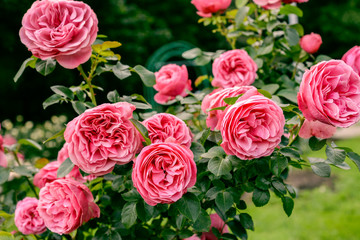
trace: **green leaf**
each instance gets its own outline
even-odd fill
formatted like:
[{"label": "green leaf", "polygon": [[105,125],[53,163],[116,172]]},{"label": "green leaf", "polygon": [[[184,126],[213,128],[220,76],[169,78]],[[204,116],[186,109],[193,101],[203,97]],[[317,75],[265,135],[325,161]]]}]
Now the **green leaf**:
[{"label": "green leaf", "polygon": [[192,96],[190,96],[185,98],[184,98],[180,101],[182,105],[183,104],[194,104],[199,102],[199,100]]},{"label": "green leaf", "polygon": [[268,45],[264,45],[259,48],[257,52],[257,56],[260,56],[268,54],[272,52],[274,45],[273,43],[272,43]]},{"label": "green leaf", "polygon": [[115,103],[121,101],[121,99],[119,93],[118,94],[117,90],[113,90],[115,91],[111,91],[107,94],[107,98],[111,103]]},{"label": "green leaf", "polygon": [[283,155],[294,159],[301,159],[301,157],[298,151],[298,150],[295,149],[290,147],[283,147],[285,148],[281,148],[280,151]]},{"label": "green leaf", "polygon": [[317,162],[313,164],[312,163],[311,167],[314,173],[319,176],[324,177],[329,177],[331,172],[331,169],[329,165],[323,162]]},{"label": "green leaf", "polygon": [[256,207],[260,207],[265,205],[269,202],[270,198],[270,192],[267,190],[263,190],[256,188],[255,189],[253,193],[252,200]]},{"label": "green leaf", "polygon": [[76,95],[79,101],[84,102],[86,99],[86,93],[82,91],[78,90],[77,92],[76,90]]},{"label": "green leaf", "polygon": [[286,4],[280,8],[280,14],[288,15],[290,14],[294,14],[298,16],[298,17],[302,17],[303,15],[303,11],[299,8],[295,6],[288,4]]},{"label": "green leaf", "polygon": [[141,197],[137,190],[135,189],[131,189],[130,191],[122,194],[121,195],[125,201],[130,202],[137,202],[140,198],[141,200]]},{"label": "green leaf", "polygon": [[160,239],[170,240],[174,239],[176,235],[176,232],[173,230],[169,228],[165,228],[162,232],[161,234],[162,238]]},{"label": "green leaf", "polygon": [[217,146],[210,148],[207,152],[201,155],[202,158],[206,158],[223,157],[225,154],[225,152],[221,146]]},{"label": "green leaf", "polygon": [[143,201],[139,201],[136,206],[136,209],[137,215],[141,221],[146,222],[150,220],[153,216],[154,212],[154,207],[149,205]]},{"label": "green leaf", "polygon": [[215,176],[219,176],[228,174],[232,169],[232,165],[229,159],[228,158],[212,157],[208,163],[208,167],[209,171],[213,173]]},{"label": "green leaf", "polygon": [[156,84],[155,77],[154,73],[148,70],[144,67],[140,65],[138,65],[134,67],[133,70],[139,75],[145,86],[150,87],[151,87]]},{"label": "green leaf", "polygon": [[315,63],[319,63],[319,62],[332,60],[332,58],[328,56],[324,55],[320,55],[316,57]]},{"label": "green leaf", "polygon": [[179,236],[181,239],[185,239],[190,237],[194,234],[191,230],[187,229],[182,229],[179,234]]},{"label": "green leaf", "polygon": [[0,231],[0,240],[14,240],[14,237],[11,233],[3,231]]},{"label": "green leaf", "polygon": [[270,181],[265,178],[261,176],[258,176],[255,181],[255,186],[262,190],[268,190],[270,187],[270,183],[271,185]]},{"label": "green leaf", "polygon": [[297,103],[297,92],[294,90],[288,89],[284,89],[280,91],[277,94],[277,95],[285,98],[291,101],[292,102]]},{"label": "green leaf", "polygon": [[112,70],[115,76],[121,80],[122,80],[130,76],[131,76],[130,67],[121,63],[118,60],[117,64],[112,67]]},{"label": "green leaf", "polygon": [[130,118],[130,120],[135,127],[139,132],[145,140],[146,144],[149,145],[151,144],[151,141],[148,136],[148,131],[146,127],[141,123],[137,120],[132,118],[131,120]]},{"label": "green leaf", "polygon": [[282,198],[283,208],[288,217],[290,217],[290,216],[292,213],[294,206],[294,202],[292,198],[288,197],[284,197]]},{"label": "green leaf", "polygon": [[13,168],[13,171],[17,173],[22,176],[31,177],[33,172],[33,171],[29,169],[25,166],[24,165],[22,166],[17,166]]},{"label": "green leaf", "polygon": [[201,211],[197,219],[194,223],[193,226],[194,230],[198,231],[199,232],[208,232],[210,228],[211,224],[211,220],[209,214],[203,209],[201,209]]},{"label": "green leaf", "polygon": [[340,164],[344,162],[346,157],[346,153],[345,151],[341,149],[333,148],[331,146],[327,146],[326,149],[327,160],[328,160],[332,163],[336,165]]},{"label": "green leaf", "polygon": [[149,104],[142,103],[138,102],[131,102],[131,104],[133,104],[136,108],[137,109],[152,109],[152,106]]},{"label": "green leaf", "polygon": [[270,92],[270,95],[275,93],[279,88],[280,86],[277,84],[268,84],[263,86],[260,88],[268,92],[269,94]]},{"label": "green leaf", "polygon": [[298,44],[300,40],[298,32],[295,29],[291,28],[286,28],[285,33],[285,37],[288,42],[290,46],[294,46]]},{"label": "green leaf", "polygon": [[237,13],[235,17],[235,24],[236,28],[239,28],[240,26],[243,22],[248,13],[250,8],[246,6],[242,6],[244,7],[239,8]]},{"label": "green leaf", "polygon": [[233,220],[231,222],[230,220],[227,224],[230,228],[231,230],[235,235],[243,240],[246,240],[248,236],[246,230],[239,221]]},{"label": "green leaf", "polygon": [[267,91],[262,89],[258,89],[259,94],[260,93],[267,98],[271,99],[272,97],[272,95],[268,92]]},{"label": "green leaf", "polygon": [[53,59],[49,58],[45,60],[41,60],[36,63],[36,67],[35,67],[38,72],[44,76],[46,76],[50,74],[55,69],[56,65],[56,61]]},{"label": "green leaf", "polygon": [[302,25],[300,24],[294,24],[289,26],[294,29],[298,32],[299,36],[303,36],[304,34],[304,29]]},{"label": "green leaf", "polygon": [[283,182],[282,184],[282,182],[278,180],[275,180],[271,182],[273,187],[279,192],[284,195],[285,195],[287,191],[285,186]]},{"label": "green leaf", "polygon": [[26,67],[30,65],[31,63],[35,61],[36,63],[37,59],[38,58],[32,57],[27,59],[26,59],[22,64],[20,68],[13,79],[15,83],[16,82],[17,82],[19,78],[20,78],[24,71]]},{"label": "green leaf", "polygon": [[121,221],[126,228],[130,228],[136,222],[137,216],[136,207],[137,203],[135,202],[127,202],[124,206],[122,210],[121,217]]},{"label": "green leaf", "polygon": [[41,151],[42,150],[42,146],[38,143],[33,140],[29,139],[20,139],[19,141],[18,139],[18,144],[21,145],[25,145],[30,146],[37,149]]},{"label": "green leaf", "polygon": [[210,109],[205,110],[208,112],[216,110],[225,110],[227,106],[221,106],[223,107],[218,107]]},{"label": "green leaf", "polygon": [[202,53],[201,49],[199,48],[195,48],[191,49],[182,53],[182,57],[186,59],[193,59],[201,55]]},{"label": "green leaf", "polygon": [[236,102],[243,94],[240,95],[235,97],[224,98],[223,100],[226,104],[231,105],[235,104]]},{"label": "green leaf", "polygon": [[183,195],[181,199],[174,203],[175,207],[179,210],[179,212],[192,221],[195,222],[199,215],[201,210],[200,202],[196,195],[195,195],[192,193],[188,192],[187,194]]},{"label": "green leaf", "polygon": [[64,131],[65,133],[66,128],[64,128],[58,132],[51,137],[44,141],[43,144],[44,144],[59,137],[63,137],[64,135]]},{"label": "green leaf", "polygon": [[43,102],[43,109],[45,109],[49,106],[57,103],[61,100],[62,100],[62,96],[57,94],[54,94],[52,95]]},{"label": "green leaf", "polygon": [[219,192],[223,190],[224,189],[218,186],[213,186],[215,187],[210,188],[207,192],[205,196],[210,200],[214,200]]},{"label": "green leaf", "polygon": [[59,85],[55,85],[55,86],[50,87],[52,91],[59,95],[64,96],[62,97],[68,98],[72,100],[74,99],[74,93],[68,88],[64,86]]},{"label": "green leaf", "polygon": [[271,157],[270,162],[270,168],[273,173],[277,176],[280,176],[283,171],[285,170],[288,165],[288,161],[286,157],[279,155]]},{"label": "green leaf", "polygon": [[84,103],[79,101],[73,101],[72,104],[72,106],[76,113],[80,115],[81,114],[86,111],[86,107]]},{"label": "green leaf", "polygon": [[190,149],[192,151],[194,155],[194,159],[196,162],[200,159],[201,155],[205,153],[205,149],[202,144],[196,142],[192,142]]},{"label": "green leaf", "polygon": [[235,3],[236,8],[240,9],[241,8],[247,4],[248,2],[248,0],[236,0]]},{"label": "green leaf", "polygon": [[239,217],[240,217],[240,222],[245,229],[248,229],[254,231],[254,224],[252,218],[249,214],[245,213],[241,213]]},{"label": "green leaf", "polygon": [[350,159],[355,163],[359,170],[360,172],[360,155],[359,155],[356,153],[352,152],[348,152],[347,154]]},{"label": "green leaf", "polygon": [[321,150],[326,143],[326,139],[320,140],[313,136],[309,140],[309,148],[310,146],[311,150],[316,151]]},{"label": "green leaf", "polygon": [[230,209],[230,208],[234,202],[234,200],[231,194],[230,193],[225,191],[226,192],[219,192],[216,197],[215,200],[215,202],[217,206],[221,212],[226,213],[226,211]]},{"label": "green leaf", "polygon": [[9,177],[10,171],[8,168],[1,167],[0,165],[0,184],[2,184],[6,182],[6,180],[7,182]]},{"label": "green leaf", "polygon": [[71,172],[74,167],[74,163],[69,159],[71,158],[67,158],[59,167],[57,171],[57,178],[62,178],[64,177]]}]

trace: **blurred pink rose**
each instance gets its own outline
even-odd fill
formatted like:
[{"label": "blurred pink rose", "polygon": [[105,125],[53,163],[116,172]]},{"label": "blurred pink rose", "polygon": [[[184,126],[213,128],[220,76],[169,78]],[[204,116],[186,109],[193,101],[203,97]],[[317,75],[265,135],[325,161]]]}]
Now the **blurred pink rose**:
[{"label": "blurred pink rose", "polygon": [[312,121],[318,120],[318,121],[338,127],[348,127],[354,124],[360,120],[360,76],[354,72],[351,67],[340,60],[330,60],[321,62],[312,67],[304,73],[303,77],[297,97],[299,108],[307,120]]},{"label": "blurred pink rose", "polygon": [[173,115],[165,113],[160,113],[154,115],[143,122],[144,126],[148,129],[149,137],[152,143],[163,142],[170,137],[174,138],[178,143],[185,146],[190,148],[192,140],[192,134],[189,128],[184,121]]},{"label": "blurred pink rose", "polygon": [[257,95],[250,92],[239,98],[235,104],[227,108],[224,113],[220,128],[223,141],[221,145],[227,154],[236,156],[243,160],[249,160],[271,155],[271,154],[280,142],[284,131],[285,120],[282,109],[273,101],[261,95]]},{"label": "blurred pink rose", "polygon": [[222,234],[227,233],[229,232],[228,227],[218,214],[215,213],[210,215],[211,223],[211,225],[209,231],[207,232],[202,233],[201,238],[196,235],[193,235],[192,237],[184,239],[185,240],[217,240],[218,238],[212,233],[212,229],[213,227],[217,229]]},{"label": "blurred pink rose", "polygon": [[26,235],[29,234],[39,234],[43,233],[46,229],[46,227],[44,223],[44,220],[40,217],[37,209],[38,205],[38,199],[29,197],[27,197],[17,203],[15,211],[15,215],[14,219],[16,227],[17,227],[20,232]]},{"label": "blurred pink rose", "polygon": [[281,0],[254,0],[254,3],[261,7],[265,9],[277,9],[281,7]]},{"label": "blurred pink rose", "polygon": [[304,3],[310,1],[308,0],[282,0],[283,2],[288,4],[291,3]]},{"label": "blurred pink rose", "polygon": [[50,229],[51,231],[62,235],[70,233],[92,218],[96,218],[100,217],[100,209],[95,203],[91,192],[86,186],[72,179],[58,179],[45,185],[40,191],[39,196],[38,210],[40,215],[44,220],[46,227]]},{"label": "blurred pink rose", "polygon": [[257,66],[256,64],[248,54],[245,50],[236,49],[224,52],[217,58],[215,60],[212,66],[213,76],[214,74],[214,79],[211,84],[215,87],[229,88],[230,87],[251,85],[254,81],[256,76]]},{"label": "blurred pink rose", "polygon": [[330,138],[334,135],[336,131],[336,127],[323,123],[319,121],[309,121],[305,119],[305,120],[299,132],[299,136],[306,139],[310,138],[314,136],[318,138],[325,139]]},{"label": "blurred pink rose", "polygon": [[191,3],[195,6],[198,11],[197,14],[202,17],[211,17],[212,12],[213,13],[225,11],[230,5],[231,4],[231,0],[192,0]]},{"label": "blurred pink rose", "polygon": [[347,64],[352,67],[354,71],[358,74],[360,74],[360,46],[354,46],[354,47],[350,49],[350,50],[346,52],[342,58],[343,61]]},{"label": "blurred pink rose", "polygon": [[3,144],[9,146],[13,145],[17,143],[17,140],[12,136],[8,134],[6,134],[3,138]]},{"label": "blurred pink rose", "polygon": [[322,39],[320,35],[315,33],[311,33],[311,34],[304,35],[300,40],[299,44],[303,50],[310,54],[316,53],[319,49],[322,43]]},{"label": "blurred pink rose", "polygon": [[64,135],[65,140],[68,144],[68,152],[71,161],[86,173],[93,174],[97,176],[104,175],[112,171],[116,164],[125,164],[133,160],[138,149],[141,143],[140,135],[130,120],[135,109],[135,106],[126,102],[120,102],[113,104],[103,104],[88,110],[68,123]]},{"label": "blurred pink rose", "polygon": [[72,69],[87,61],[90,57],[92,52],[91,45],[96,39],[98,28],[98,21],[96,16],[92,9],[86,4],[80,1],[64,0],[44,0],[40,1],[35,1],[22,19],[22,26],[20,33],[21,42],[31,51],[34,56],[44,60],[49,58],[56,59],[60,65],[66,68]]},{"label": "blurred pink rose", "polygon": [[154,206],[159,203],[172,203],[178,200],[187,192],[187,188],[192,187],[195,183],[197,170],[196,165],[193,159],[193,154],[190,149],[176,143],[167,142],[165,143],[155,143],[148,146],[144,147],[136,159],[133,167],[132,180],[135,187],[147,204]]},{"label": "blurred pink rose", "polygon": [[203,112],[208,114],[206,121],[207,126],[212,130],[216,129],[219,130],[221,122],[219,121],[221,117],[221,116],[224,112],[223,110],[219,110],[207,111],[208,110],[220,107],[229,106],[224,101],[225,98],[235,97],[245,93],[250,90],[254,90],[257,91],[255,87],[251,86],[243,86],[239,87],[235,87],[222,89],[222,88],[215,89],[214,91],[207,95],[205,97],[202,102],[202,103],[201,107]]},{"label": "blurred pink rose", "polygon": [[179,66],[175,64],[169,64],[164,66],[157,72],[155,72],[156,79],[156,83],[153,88],[158,91],[154,98],[156,102],[160,104],[164,104],[171,100],[175,99],[175,97],[179,95],[183,97],[188,95],[186,92],[186,90],[192,91],[191,85],[191,81],[188,77],[188,73],[187,69],[185,65]]}]

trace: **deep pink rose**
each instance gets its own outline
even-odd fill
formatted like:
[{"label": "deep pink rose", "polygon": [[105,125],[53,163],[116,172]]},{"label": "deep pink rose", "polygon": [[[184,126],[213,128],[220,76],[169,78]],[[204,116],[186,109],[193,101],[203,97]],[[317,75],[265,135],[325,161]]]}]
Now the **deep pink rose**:
[{"label": "deep pink rose", "polygon": [[261,7],[265,9],[277,9],[281,7],[281,0],[254,0],[254,3]]},{"label": "deep pink rose", "polygon": [[212,66],[213,76],[214,74],[214,79],[211,84],[215,87],[229,88],[230,87],[251,85],[254,81],[256,76],[257,66],[256,64],[248,54],[245,50],[236,49],[224,52],[217,58],[215,60]]},{"label": "deep pink rose", "polygon": [[213,13],[225,11],[230,5],[231,4],[231,0],[192,0],[191,3],[195,6],[198,11],[197,14],[202,17],[211,17],[212,12]]},{"label": "deep pink rose", "polygon": [[285,120],[282,109],[273,101],[261,95],[257,95],[250,92],[239,98],[235,104],[227,108],[223,116],[220,128],[223,141],[221,145],[227,154],[236,156],[243,160],[249,160],[271,155],[271,154],[280,142],[284,131]]},{"label": "deep pink rose", "polygon": [[187,192],[187,188],[192,187],[195,183],[197,170],[196,165],[193,159],[193,152],[188,148],[173,142],[166,142],[164,143],[154,143],[148,146],[144,147],[136,159],[133,167],[132,180],[135,187],[147,204],[154,206],[159,203],[172,203],[178,200]]},{"label": "deep pink rose", "polygon": [[154,115],[142,122],[147,128],[149,135],[149,137],[152,143],[165,142],[169,138],[173,138],[180,144],[190,148],[192,140],[192,134],[189,128],[184,121],[173,115],[165,113],[160,113]]},{"label": "deep pink rose", "polygon": [[305,119],[305,120],[299,132],[299,136],[306,139],[310,138],[314,136],[318,138],[325,139],[330,138],[334,135],[336,131],[336,127],[333,126],[328,124],[323,123],[319,121],[310,121]]},{"label": "deep pink rose", "polygon": [[188,95],[186,92],[186,90],[192,91],[191,85],[191,81],[188,77],[188,73],[187,69],[185,65],[179,66],[175,64],[169,64],[164,66],[157,72],[155,72],[156,82],[154,89],[158,91],[154,98],[157,103],[162,104],[166,103],[171,100],[175,99],[175,97],[179,95],[184,97]]},{"label": "deep pink rose", "polygon": [[228,233],[228,227],[218,214],[215,213],[210,215],[211,223],[211,225],[209,231],[207,232],[202,233],[201,238],[196,235],[194,235],[191,237],[184,239],[185,240],[218,240],[218,238],[212,233],[212,229],[213,227],[217,229],[221,234]]},{"label": "deep pink rose", "polygon": [[141,143],[140,135],[130,120],[135,109],[135,106],[126,102],[120,102],[113,104],[103,104],[91,109],[86,110],[85,112],[68,123],[64,135],[65,140],[68,144],[68,152],[71,161],[85,172],[99,176],[111,172],[116,164],[125,164],[133,160],[138,149]]},{"label": "deep pink rose", "polygon": [[358,74],[360,74],[360,46],[354,46],[354,47],[350,49],[350,50],[346,52],[342,58],[343,61],[347,64],[352,67],[354,71]]},{"label": "deep pink rose", "polygon": [[329,61],[323,61],[312,67],[304,73],[297,98],[299,107],[306,119],[312,121],[318,120],[318,121],[338,127],[348,127],[354,124],[360,120],[360,77],[352,68],[340,60],[331,60]]},{"label": "deep pink rose", "polygon": [[37,209],[38,205],[38,199],[29,197],[27,197],[17,203],[15,211],[15,215],[14,219],[16,227],[17,227],[20,232],[26,235],[29,234],[39,234],[43,233],[46,229],[46,227],[44,221],[39,215],[39,213]]},{"label": "deep pink rose", "polygon": [[319,49],[322,43],[322,39],[320,35],[315,33],[311,33],[311,34],[304,35],[300,40],[300,45],[303,50],[310,54],[316,53]]},{"label": "deep pink rose", "polygon": [[59,179],[45,185],[40,191],[39,196],[38,210],[40,215],[44,220],[46,227],[50,229],[53,232],[60,234],[66,234],[70,233],[92,218],[96,218],[100,217],[100,209],[95,203],[91,192],[86,186],[72,179]]},{"label": "deep pink rose", "polygon": [[240,87],[236,87],[221,89],[223,88],[216,89],[212,92],[210,94],[206,95],[202,102],[202,103],[201,107],[203,112],[208,114],[206,121],[207,126],[212,130],[216,129],[219,130],[221,122],[219,121],[221,117],[224,112],[223,110],[219,110],[207,111],[208,110],[220,107],[229,106],[224,101],[225,98],[235,97],[245,93],[250,90],[254,90],[257,91],[255,87],[251,86],[242,86]]},{"label": "deep pink rose", "polygon": [[92,9],[86,4],[80,1],[64,0],[44,0],[40,1],[35,1],[22,19],[22,26],[20,33],[21,42],[31,51],[34,56],[44,60],[49,58],[56,59],[60,65],[66,68],[72,69],[87,61],[90,57],[92,52],[91,45],[96,39],[98,28],[98,21],[96,16]]}]

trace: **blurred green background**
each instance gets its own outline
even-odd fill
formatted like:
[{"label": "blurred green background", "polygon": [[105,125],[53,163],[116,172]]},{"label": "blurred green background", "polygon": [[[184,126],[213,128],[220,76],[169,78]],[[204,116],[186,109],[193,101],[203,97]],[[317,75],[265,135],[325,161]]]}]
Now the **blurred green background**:
[{"label": "blurred green background", "polygon": [[[189,0],[173,0],[169,1],[147,0],[103,0],[84,0],[94,9],[99,19],[99,33],[107,35],[109,39],[119,41],[124,45],[116,51],[122,55],[122,62],[131,66],[138,64],[144,65],[153,52],[165,44],[179,40],[183,40],[209,51],[228,48],[225,42],[220,36],[211,33],[211,29],[197,23],[199,17],[195,14],[196,10]],[[58,66],[52,74],[45,78],[32,69],[27,69],[16,85],[12,80],[23,61],[32,55],[20,41],[18,34],[21,24],[22,17],[32,4],[33,0],[1,0],[0,9],[1,13],[0,20],[1,41],[0,48],[1,53],[0,64],[1,79],[0,84],[0,121],[6,119],[15,120],[16,116],[20,114],[27,120],[31,120],[35,122],[43,122],[53,115],[66,114],[70,119],[76,115],[69,104],[52,106],[45,110],[42,109],[42,102],[51,95],[50,86],[58,84],[68,86],[79,83],[81,79],[77,70],[66,70]],[[329,0],[325,1],[311,0],[307,3],[299,4],[304,12],[304,17],[299,20],[303,24],[306,33],[315,32],[322,35],[323,43],[319,53],[328,55],[334,58],[339,58],[354,45],[359,45],[358,34],[360,30],[360,0]],[[116,89],[122,94],[128,94],[141,91],[138,87],[141,83],[137,77],[120,81],[111,74],[105,74],[95,80],[95,84],[104,86],[105,92]],[[106,101],[104,94],[99,93],[100,102]]]}]

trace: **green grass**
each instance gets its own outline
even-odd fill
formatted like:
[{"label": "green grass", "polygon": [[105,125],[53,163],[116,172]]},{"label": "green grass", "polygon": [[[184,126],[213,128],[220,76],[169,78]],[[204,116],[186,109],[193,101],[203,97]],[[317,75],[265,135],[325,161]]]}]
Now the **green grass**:
[{"label": "green grass", "polygon": [[[310,240],[360,240],[360,173],[356,166],[348,159],[345,161],[351,166],[351,170],[343,170],[332,167],[332,176],[336,177],[334,190],[324,185],[312,190],[305,190],[298,193],[298,197],[295,201],[295,206],[292,214],[288,219],[282,208],[281,200],[273,194],[268,205],[260,208],[255,208],[250,202],[248,211],[253,218],[255,226],[255,232],[249,231],[249,240]],[[348,140],[338,141],[336,145],[351,148],[356,152],[360,154],[360,138],[356,138]],[[315,157],[325,157],[324,151],[312,153],[310,156]]]}]

